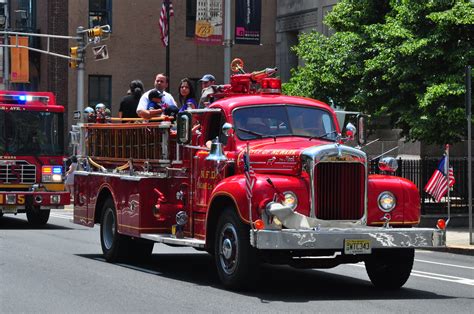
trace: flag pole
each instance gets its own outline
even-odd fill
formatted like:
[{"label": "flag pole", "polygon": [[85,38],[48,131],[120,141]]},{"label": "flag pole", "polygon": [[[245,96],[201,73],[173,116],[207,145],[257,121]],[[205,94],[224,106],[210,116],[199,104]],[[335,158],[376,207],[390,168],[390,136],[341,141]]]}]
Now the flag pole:
[{"label": "flag pole", "polygon": [[449,171],[450,166],[449,159],[449,144],[446,144],[445,150],[446,152],[446,156],[444,168],[445,172],[445,176],[447,181],[447,206],[448,218],[446,222],[446,227],[447,227],[450,220],[450,190]]},{"label": "flag pole", "polygon": [[[249,218],[250,224],[250,241],[253,245],[254,241],[254,228],[252,216],[252,197],[248,197]],[[247,140],[246,153],[248,157],[249,170],[250,172],[250,156],[249,143]],[[250,183],[250,189],[252,190],[255,181],[252,180]]]},{"label": "flag pole", "polygon": [[170,22],[170,0],[165,0],[166,10],[166,25],[167,23],[166,32],[167,39],[166,52],[166,74],[168,81],[168,85],[167,90],[169,93],[170,83],[170,77],[171,79],[170,72]]}]

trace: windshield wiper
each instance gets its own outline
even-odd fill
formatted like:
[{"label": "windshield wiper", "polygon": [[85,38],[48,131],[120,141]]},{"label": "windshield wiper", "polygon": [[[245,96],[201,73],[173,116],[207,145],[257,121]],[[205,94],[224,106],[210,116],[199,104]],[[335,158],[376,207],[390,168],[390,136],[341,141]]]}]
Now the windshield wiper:
[{"label": "windshield wiper", "polygon": [[312,135],[309,139],[310,142],[313,139],[327,139],[328,134],[329,135],[338,132],[335,130],[332,131],[321,135],[313,136]]},{"label": "windshield wiper", "polygon": [[237,128],[237,130],[242,131],[242,132],[256,136],[259,138],[263,138],[263,135],[259,133],[249,130],[241,128]]}]

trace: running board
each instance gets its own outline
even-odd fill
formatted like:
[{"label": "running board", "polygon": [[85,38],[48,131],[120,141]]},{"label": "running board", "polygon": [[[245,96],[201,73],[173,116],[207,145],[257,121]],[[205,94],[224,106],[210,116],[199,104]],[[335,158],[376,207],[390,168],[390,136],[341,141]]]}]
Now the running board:
[{"label": "running board", "polygon": [[170,234],[140,234],[140,238],[151,240],[155,242],[163,243],[166,244],[193,247],[200,248],[204,248],[205,246],[205,241],[192,238],[177,238],[174,236]]}]

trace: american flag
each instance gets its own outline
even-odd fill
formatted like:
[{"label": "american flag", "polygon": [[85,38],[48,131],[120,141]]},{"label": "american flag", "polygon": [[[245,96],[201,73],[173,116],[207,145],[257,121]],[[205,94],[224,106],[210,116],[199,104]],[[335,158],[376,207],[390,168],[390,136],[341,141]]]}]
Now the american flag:
[{"label": "american flag", "polygon": [[174,16],[174,12],[173,7],[171,0],[163,0],[160,16],[159,25],[161,34],[161,38],[162,42],[165,47],[168,46],[168,34],[169,22],[167,18],[167,15],[166,2],[169,2],[169,17]]},{"label": "american flag", "polygon": [[[425,192],[426,192],[435,198],[436,202],[440,202],[440,201],[447,192],[448,190],[448,186],[446,178],[446,169],[448,168],[446,165],[447,159],[445,155],[441,160],[437,168],[424,188]],[[453,169],[450,165],[448,170],[449,182],[449,187],[453,187],[455,181]]]},{"label": "american flag", "polygon": [[249,200],[251,199],[253,194],[252,191],[255,181],[255,173],[250,164],[250,160],[248,150],[247,151],[243,156],[244,166],[244,170],[246,182],[246,193],[247,197]]}]

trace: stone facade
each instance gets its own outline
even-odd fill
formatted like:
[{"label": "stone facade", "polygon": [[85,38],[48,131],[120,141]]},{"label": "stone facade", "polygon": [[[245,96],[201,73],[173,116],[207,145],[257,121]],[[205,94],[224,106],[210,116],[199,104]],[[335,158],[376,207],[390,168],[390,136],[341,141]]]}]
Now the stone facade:
[{"label": "stone facade", "polygon": [[278,0],[276,23],[276,62],[283,82],[287,82],[290,78],[290,70],[300,64],[300,61],[295,54],[291,51],[291,47],[298,43],[298,34],[305,32],[309,32],[315,30],[328,36],[331,31],[323,22],[324,15],[327,14],[338,1],[336,0]]}]

